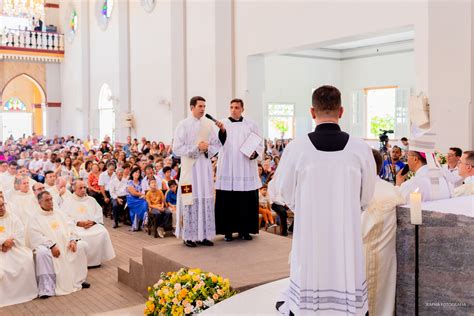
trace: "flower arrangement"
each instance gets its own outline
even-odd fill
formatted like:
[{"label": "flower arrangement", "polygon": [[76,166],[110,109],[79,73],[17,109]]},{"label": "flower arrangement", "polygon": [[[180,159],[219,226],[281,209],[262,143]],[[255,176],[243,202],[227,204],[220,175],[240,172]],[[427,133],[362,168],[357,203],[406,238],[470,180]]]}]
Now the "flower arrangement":
[{"label": "flower arrangement", "polygon": [[447,163],[447,159],[445,155],[438,151],[435,151],[434,154],[436,159],[439,163],[441,165],[445,165]]},{"label": "flower arrangement", "polygon": [[210,272],[205,272],[200,269],[191,269],[183,268],[176,272],[162,273],[158,282],[151,287],[148,287],[148,300],[144,312],[145,315],[171,316],[177,316],[191,314],[197,314],[219,302],[234,295],[235,291],[231,289],[229,280],[221,277]]}]

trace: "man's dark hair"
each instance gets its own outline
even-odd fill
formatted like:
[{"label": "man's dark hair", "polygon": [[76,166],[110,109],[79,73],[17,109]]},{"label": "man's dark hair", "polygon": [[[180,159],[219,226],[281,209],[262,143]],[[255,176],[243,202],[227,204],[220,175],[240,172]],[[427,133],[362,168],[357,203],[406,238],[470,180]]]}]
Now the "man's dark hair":
[{"label": "man's dark hair", "polygon": [[50,170],[46,171],[44,174],[45,179],[46,177],[46,176],[50,174],[54,174],[54,171]]},{"label": "man's dark hair", "polygon": [[325,112],[328,114],[335,111],[339,110],[341,106],[341,95],[340,91],[336,88],[332,86],[325,85],[320,87],[313,92],[312,97],[312,105],[317,112]]},{"label": "man's dark hair", "polygon": [[450,150],[454,152],[455,152],[456,157],[461,157],[462,155],[462,150],[460,148],[456,147],[450,147],[449,150]]},{"label": "man's dark hair", "polygon": [[409,140],[405,137],[403,137],[399,140],[403,141],[407,141]]},{"label": "man's dark hair", "polygon": [[203,97],[199,96],[195,96],[190,99],[190,104],[191,108],[195,106],[196,106],[198,101],[202,101],[206,102],[206,101]]},{"label": "man's dark hair", "polygon": [[230,103],[230,104],[235,103],[240,103],[241,107],[244,108],[244,103],[242,99],[236,98],[234,99],[232,99]]},{"label": "man's dark hair", "polygon": [[50,195],[50,194],[49,192],[45,190],[45,191],[40,192],[37,196],[38,201],[41,201],[44,195],[46,194]]},{"label": "man's dark hair", "polygon": [[145,167],[145,171],[151,169],[154,171],[154,166],[152,164],[149,164]]},{"label": "man's dark hair", "polygon": [[382,156],[378,150],[372,149],[372,151],[376,165],[376,171],[379,175],[382,168],[383,160]]},{"label": "man's dark hair", "polygon": [[401,151],[401,148],[399,146],[395,145],[392,147],[392,150],[397,149]]},{"label": "man's dark hair", "polygon": [[473,168],[474,166],[474,151],[464,151],[465,156],[466,154],[466,159],[467,163],[471,165]]},{"label": "man's dark hair", "polygon": [[165,174],[167,172],[172,170],[172,168],[168,166],[167,166],[163,168],[163,174]]},{"label": "man's dark hair", "polygon": [[177,185],[177,182],[174,180],[169,180],[168,183],[168,187],[170,187],[174,185]]},{"label": "man's dark hair", "polygon": [[10,161],[8,165],[10,166],[17,167],[18,166],[17,162],[13,160],[14,161]]}]

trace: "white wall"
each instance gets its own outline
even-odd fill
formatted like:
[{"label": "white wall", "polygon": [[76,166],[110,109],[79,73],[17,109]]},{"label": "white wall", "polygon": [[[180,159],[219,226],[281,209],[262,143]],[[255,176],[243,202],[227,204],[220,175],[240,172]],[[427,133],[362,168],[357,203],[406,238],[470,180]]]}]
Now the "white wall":
[{"label": "white wall", "polygon": [[[268,116],[267,105],[270,103],[286,103],[295,104],[295,117],[296,135],[301,135],[309,132],[312,128],[312,121],[309,113],[309,109],[311,105],[311,99],[312,89],[325,84],[337,86],[341,86],[341,66],[339,61],[283,56],[265,56],[265,86],[263,103],[261,104],[263,115],[264,123],[262,128],[266,136],[268,129]],[[252,109],[261,105],[253,104]]]},{"label": "white wall", "polygon": [[130,59],[131,109],[135,117],[136,127],[132,133],[134,137],[144,136],[148,138],[170,142],[172,137],[172,125],[171,108],[161,100],[171,101],[171,49],[170,45],[171,39],[171,3],[167,1],[159,1],[151,13],[146,12],[140,5],[139,1],[133,1],[129,3],[130,9]]}]

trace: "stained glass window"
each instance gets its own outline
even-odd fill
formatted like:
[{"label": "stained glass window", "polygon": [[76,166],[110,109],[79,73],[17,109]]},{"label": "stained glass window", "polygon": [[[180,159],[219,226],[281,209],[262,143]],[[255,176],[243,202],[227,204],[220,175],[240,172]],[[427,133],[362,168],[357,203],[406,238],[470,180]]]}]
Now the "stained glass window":
[{"label": "stained glass window", "polygon": [[6,111],[26,111],[26,105],[18,98],[16,97],[12,97],[6,101],[3,107],[3,110]]},{"label": "stained glass window", "polygon": [[111,18],[110,17],[112,13],[113,5],[113,0],[104,0],[104,2],[102,8],[102,15],[107,18]]},{"label": "stained glass window", "polygon": [[78,18],[76,10],[75,9],[72,13],[70,23],[70,28],[72,32],[75,32],[77,29],[78,22]]}]

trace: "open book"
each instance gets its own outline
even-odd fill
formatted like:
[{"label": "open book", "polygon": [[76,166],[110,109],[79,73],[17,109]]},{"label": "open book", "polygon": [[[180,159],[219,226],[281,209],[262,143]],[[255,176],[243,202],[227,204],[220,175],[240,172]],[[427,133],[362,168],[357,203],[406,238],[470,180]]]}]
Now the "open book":
[{"label": "open book", "polygon": [[262,138],[258,135],[252,132],[251,132],[249,136],[246,140],[242,145],[240,149],[240,150],[243,154],[249,158],[250,158],[262,141]]}]

